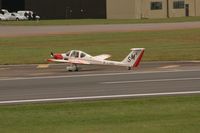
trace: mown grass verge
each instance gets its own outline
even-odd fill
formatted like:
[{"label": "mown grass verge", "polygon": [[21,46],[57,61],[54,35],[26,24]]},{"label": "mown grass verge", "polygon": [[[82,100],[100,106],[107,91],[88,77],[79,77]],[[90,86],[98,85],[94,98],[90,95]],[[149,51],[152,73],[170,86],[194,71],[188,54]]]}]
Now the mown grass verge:
[{"label": "mown grass verge", "polygon": [[65,132],[76,133],[86,133],[133,133],[133,132],[142,133],[196,133],[200,131],[200,98],[197,94],[196,96],[175,96],[148,98],[144,98],[117,100],[88,101],[80,102],[49,103],[37,104],[13,105],[0,105],[0,132],[5,133],[12,133],[10,132],[19,133],[30,133],[34,132],[41,133],[61,133]]},{"label": "mown grass verge", "polygon": [[137,32],[115,33],[90,33],[86,34],[46,36],[26,37],[0,38],[0,64],[18,64],[41,63],[46,63],[46,59],[50,57],[50,52],[65,52],[72,49],[77,49],[82,50],[90,54],[95,55],[104,53],[111,54],[113,60],[121,60],[130,52],[130,48],[142,47],[146,48],[145,54],[143,60],[144,61],[166,61],[189,60],[200,60],[200,29],[193,29],[189,30],[160,31]]},{"label": "mown grass verge", "polygon": [[191,22],[200,21],[200,17],[196,16],[198,17],[184,17],[172,18],[154,19],[73,19],[49,20],[31,21],[0,21],[0,25],[12,25],[27,26],[31,26],[48,25],[84,25],[101,24],[128,24],[145,23],[165,23],[182,22]]}]

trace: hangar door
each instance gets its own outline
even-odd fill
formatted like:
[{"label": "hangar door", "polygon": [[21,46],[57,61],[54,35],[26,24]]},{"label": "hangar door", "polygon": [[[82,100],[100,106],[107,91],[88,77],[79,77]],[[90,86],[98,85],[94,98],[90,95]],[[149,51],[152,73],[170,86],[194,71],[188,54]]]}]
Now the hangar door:
[{"label": "hangar door", "polygon": [[25,9],[28,10],[32,10],[36,12],[42,19],[75,19],[94,18],[106,18],[106,0],[25,0]]},{"label": "hangar door", "polygon": [[6,9],[10,12],[15,12],[20,10],[24,10],[25,8],[25,0],[1,0],[1,7],[2,9]]},{"label": "hangar door", "polygon": [[90,18],[106,18],[106,0],[69,0],[68,3],[67,5],[66,3],[65,12],[65,18],[68,19],[73,19]]}]

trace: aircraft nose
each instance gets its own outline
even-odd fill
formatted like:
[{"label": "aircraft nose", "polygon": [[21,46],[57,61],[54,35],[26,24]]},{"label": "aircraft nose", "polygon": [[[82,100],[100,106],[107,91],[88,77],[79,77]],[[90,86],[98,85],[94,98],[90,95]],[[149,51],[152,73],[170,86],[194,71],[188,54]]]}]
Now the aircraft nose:
[{"label": "aircraft nose", "polygon": [[54,59],[63,59],[63,56],[60,54],[54,54]]}]

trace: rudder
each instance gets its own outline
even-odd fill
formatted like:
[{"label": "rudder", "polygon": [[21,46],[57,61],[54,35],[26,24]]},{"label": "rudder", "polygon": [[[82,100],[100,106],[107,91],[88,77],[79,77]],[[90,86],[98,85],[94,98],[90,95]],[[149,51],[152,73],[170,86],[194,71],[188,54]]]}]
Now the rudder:
[{"label": "rudder", "polygon": [[143,56],[144,52],[145,49],[143,48],[132,48],[130,53],[129,54],[122,62],[123,63],[130,67],[135,67],[139,66],[139,64]]}]

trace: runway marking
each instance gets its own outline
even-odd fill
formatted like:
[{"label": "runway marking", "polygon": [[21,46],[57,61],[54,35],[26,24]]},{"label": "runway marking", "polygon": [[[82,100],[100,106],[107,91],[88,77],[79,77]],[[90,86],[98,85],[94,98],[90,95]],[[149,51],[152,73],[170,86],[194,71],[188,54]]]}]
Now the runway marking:
[{"label": "runway marking", "polygon": [[165,69],[176,68],[181,66],[179,65],[170,65],[161,67],[159,68]]},{"label": "runway marking", "polygon": [[8,70],[10,68],[3,67],[5,68],[0,68],[0,70]]},{"label": "runway marking", "polygon": [[33,76],[38,76],[45,75],[49,75],[53,73],[33,73],[28,75]]},{"label": "runway marking", "polygon": [[159,82],[174,81],[181,81],[196,80],[200,80],[200,76],[199,78],[182,78],[168,79],[161,79],[147,80],[142,80],[128,81],[120,81],[106,82],[102,82],[102,84],[118,84],[133,83],[138,83],[153,82]]},{"label": "runway marking", "polygon": [[61,98],[56,98],[42,99],[38,99],[22,100],[16,100],[4,101],[0,101],[0,104],[6,104],[23,103],[37,102],[41,102],[58,101],[66,101],[79,100],[83,100],[98,99],[102,99],[117,98],[121,98],[136,97],[153,96],[157,96],[172,95],[176,95],[193,94],[199,94],[200,92],[200,91],[187,91],[183,92],[172,92],[156,93],[149,93],[139,94],[135,94],[119,95],[115,95],[99,96],[95,96],[81,97],[77,97]]},{"label": "runway marking", "polygon": [[72,75],[56,76],[50,76],[34,77],[24,77],[8,78],[0,78],[0,81],[4,81],[19,80],[26,80],[41,79],[51,79],[66,78],[70,78],[85,77],[89,77],[104,76],[109,76],[124,75],[139,74],[144,74],[159,73],[168,73],[183,72],[199,72],[200,70],[172,70],[168,71],[153,71],[137,72],[132,72],[116,73],[105,73],[101,74],[103,73],[95,74],[88,74],[76,75]]},{"label": "runway marking", "polygon": [[40,64],[35,68],[48,68],[49,66],[49,64]]}]

